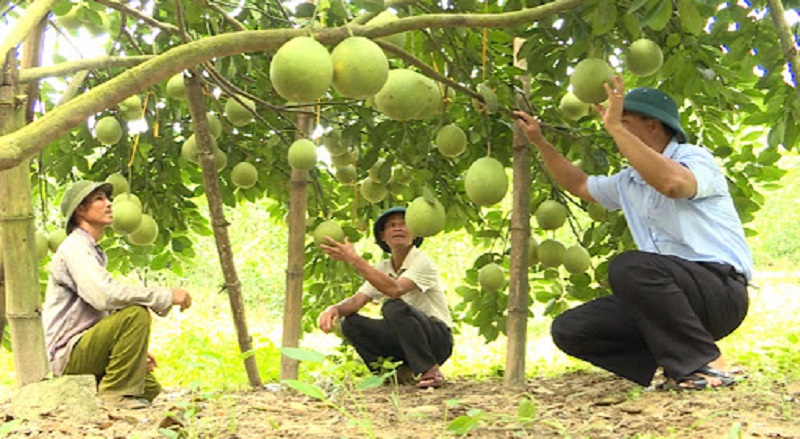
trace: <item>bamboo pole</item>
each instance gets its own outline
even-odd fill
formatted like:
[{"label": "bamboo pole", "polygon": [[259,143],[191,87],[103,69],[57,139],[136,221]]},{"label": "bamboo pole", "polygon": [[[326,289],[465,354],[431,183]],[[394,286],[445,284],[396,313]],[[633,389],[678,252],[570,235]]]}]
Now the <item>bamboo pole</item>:
[{"label": "bamboo pole", "polygon": [[[510,227],[511,239],[509,297],[508,301],[506,371],[504,378],[505,385],[509,387],[521,387],[526,384],[525,371],[529,285],[528,280],[528,270],[529,262],[528,253],[530,230],[531,151],[527,141],[520,129],[514,124],[513,133],[513,202]],[[518,38],[513,42],[515,55],[523,40]],[[529,77],[521,77],[527,93],[529,86]],[[518,95],[519,107],[525,100]],[[525,68],[518,60],[515,65]]]},{"label": "bamboo pole", "polygon": [[[41,307],[37,260],[35,248],[35,235],[29,171],[31,159],[26,159],[19,166],[0,172],[0,226],[2,230],[3,253],[6,299],[6,313],[11,335],[12,355],[19,387],[42,380],[47,375],[49,367],[45,353],[44,334],[41,317]],[[0,88],[0,134],[11,132],[24,125],[25,109],[25,99],[19,96],[15,81],[16,64],[13,51],[8,54],[3,67]]]},{"label": "bamboo pole", "polygon": [[[302,330],[301,326],[302,312],[302,297],[304,274],[304,255],[306,220],[308,175],[307,171],[292,170],[290,191],[288,256],[282,340],[282,347],[298,347]],[[282,354],[280,379],[298,379],[298,361]],[[298,117],[298,139],[305,137],[311,132],[313,121],[310,114],[300,113]]]},{"label": "bamboo pole", "polygon": [[220,192],[218,171],[216,166],[215,153],[211,143],[204,95],[199,77],[199,72],[193,70],[191,75],[185,78],[191,116],[195,131],[194,135],[198,146],[198,156],[202,168],[203,184],[208,202],[213,232],[228,295],[240,350],[244,357],[244,364],[250,385],[255,388],[261,387],[262,383],[252,345],[252,338],[249,334],[241,291],[241,287],[236,270],[227,228],[229,224],[224,215]]}]

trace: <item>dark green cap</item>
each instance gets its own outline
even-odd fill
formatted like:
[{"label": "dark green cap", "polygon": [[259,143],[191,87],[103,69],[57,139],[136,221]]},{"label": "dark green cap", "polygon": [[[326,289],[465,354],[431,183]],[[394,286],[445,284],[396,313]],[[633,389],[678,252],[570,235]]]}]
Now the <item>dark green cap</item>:
[{"label": "dark green cap", "polygon": [[114,187],[110,183],[104,182],[97,182],[86,180],[81,180],[72,184],[65,192],[60,205],[61,212],[67,220],[66,227],[66,232],[70,234],[75,225],[72,217],[74,212],[87,196],[99,189],[104,191],[110,199]]},{"label": "dark green cap", "polygon": [[624,110],[641,114],[644,116],[654,118],[660,121],[667,126],[674,130],[678,137],[679,143],[687,143],[689,140],[687,135],[681,126],[677,105],[673,99],[666,94],[658,90],[647,87],[641,87],[630,90],[625,97],[623,107]]},{"label": "dark green cap", "polygon": [[[380,233],[384,230],[385,224],[389,216],[396,213],[401,213],[405,215],[406,208],[401,206],[394,206],[382,212],[375,222],[373,228],[374,237],[378,246],[388,253],[391,253],[391,249],[385,242],[380,239]],[[413,240],[413,244],[418,248],[421,244],[424,238],[417,237]]]}]

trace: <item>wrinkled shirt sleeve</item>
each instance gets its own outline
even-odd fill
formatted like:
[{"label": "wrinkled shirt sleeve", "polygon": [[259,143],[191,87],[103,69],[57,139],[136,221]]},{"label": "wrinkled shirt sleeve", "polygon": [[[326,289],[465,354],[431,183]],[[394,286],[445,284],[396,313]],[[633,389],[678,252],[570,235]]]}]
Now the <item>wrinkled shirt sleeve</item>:
[{"label": "wrinkled shirt sleeve", "polygon": [[102,311],[115,311],[130,305],[141,305],[151,309],[160,316],[167,315],[172,305],[172,294],[170,288],[158,287],[146,287],[138,285],[129,285],[116,281],[92,252],[87,249],[72,253],[64,262],[75,283],[77,294],[86,302],[96,309]]}]

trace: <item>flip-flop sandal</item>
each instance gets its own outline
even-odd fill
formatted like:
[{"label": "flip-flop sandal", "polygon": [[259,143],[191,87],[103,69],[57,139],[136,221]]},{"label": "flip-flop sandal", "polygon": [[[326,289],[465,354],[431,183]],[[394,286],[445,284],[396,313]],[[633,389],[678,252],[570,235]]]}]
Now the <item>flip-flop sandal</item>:
[{"label": "flip-flop sandal", "polygon": [[[706,388],[717,388],[728,387],[745,378],[736,378],[729,372],[719,370],[707,365],[705,365],[694,372],[677,381],[673,380],[668,380],[657,387],[661,390],[702,390]],[[706,377],[711,377],[719,379],[721,383],[719,386],[712,386]]]},{"label": "flip-flop sandal", "polygon": [[426,376],[421,377],[415,387],[422,389],[433,388],[437,388],[441,387],[444,383],[444,376],[438,371],[433,374]]},{"label": "flip-flop sandal", "polygon": [[720,379],[722,384],[716,387],[727,387],[733,385],[741,379],[745,379],[743,377],[738,380],[731,373],[724,371],[719,370],[712,367],[708,365],[705,365],[693,373],[696,374],[700,374]]}]

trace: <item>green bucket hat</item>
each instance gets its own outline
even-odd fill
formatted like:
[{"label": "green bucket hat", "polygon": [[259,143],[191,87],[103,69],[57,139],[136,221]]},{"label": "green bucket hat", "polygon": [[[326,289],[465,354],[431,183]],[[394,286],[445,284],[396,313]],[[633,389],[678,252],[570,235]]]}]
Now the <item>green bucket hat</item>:
[{"label": "green bucket hat", "polygon": [[66,232],[70,234],[75,225],[72,217],[74,212],[86,197],[97,190],[103,190],[110,198],[114,187],[110,183],[104,182],[97,182],[86,180],[81,180],[72,184],[65,192],[60,205],[61,212],[67,220],[66,227]]},{"label": "green bucket hat", "polygon": [[623,107],[624,110],[641,114],[647,117],[655,118],[675,131],[678,137],[678,142],[685,143],[689,141],[688,136],[681,126],[677,105],[673,99],[666,94],[658,90],[647,87],[641,87],[630,90],[625,97]]},{"label": "green bucket hat", "polygon": [[[373,225],[373,231],[376,242],[381,249],[388,253],[391,253],[391,249],[385,242],[380,239],[380,233],[384,230],[385,224],[389,216],[396,213],[401,213],[405,215],[406,208],[401,206],[394,206],[382,212]],[[419,247],[424,239],[420,237],[416,237],[413,241],[413,246]]]}]

